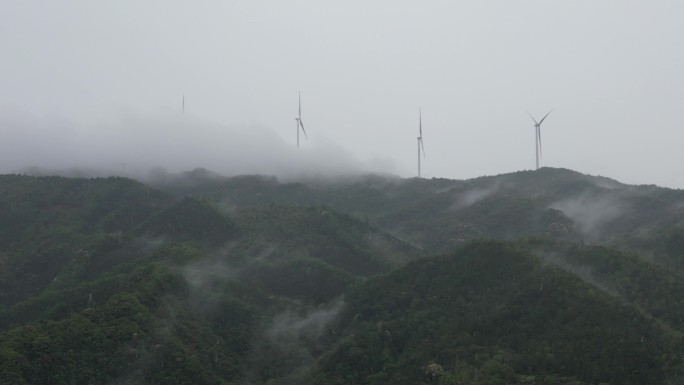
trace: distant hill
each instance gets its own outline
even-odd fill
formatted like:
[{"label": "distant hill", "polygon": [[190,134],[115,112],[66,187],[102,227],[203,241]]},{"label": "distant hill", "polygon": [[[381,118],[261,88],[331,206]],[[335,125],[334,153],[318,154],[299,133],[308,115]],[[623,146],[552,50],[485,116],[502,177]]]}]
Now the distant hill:
[{"label": "distant hill", "polygon": [[123,178],[77,178],[0,175],[0,384],[68,383],[123,384],[431,383],[448,384],[680,384],[684,327],[684,252],[684,192],[650,186],[632,186],[563,169],[543,169],[459,181],[444,179],[405,179],[383,175],[282,182],[267,176],[226,177],[201,169],[178,175],[160,173],[153,182],[141,183]]},{"label": "distant hill", "polygon": [[290,205],[324,205],[362,218],[403,240],[432,253],[447,251],[468,240],[490,238],[510,240],[530,236],[545,237],[589,243],[608,243],[620,247],[631,247],[669,259],[682,259],[671,247],[667,250],[657,245],[677,243],[684,235],[684,191],[648,186],[631,186],[603,177],[589,176],[565,169],[544,168],[534,171],[525,171],[461,181],[442,179],[401,179],[396,177],[370,175],[331,181],[313,180],[291,183],[280,183],[276,178],[259,176],[218,177],[200,170],[159,186],[169,193],[179,195],[189,194],[236,207],[259,207],[271,204]]}]

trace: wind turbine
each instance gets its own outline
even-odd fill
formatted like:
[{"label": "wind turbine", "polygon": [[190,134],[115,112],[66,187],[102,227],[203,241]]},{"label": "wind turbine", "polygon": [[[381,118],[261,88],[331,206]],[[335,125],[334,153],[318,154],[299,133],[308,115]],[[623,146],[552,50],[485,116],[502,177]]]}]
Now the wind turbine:
[{"label": "wind turbine", "polygon": [[540,127],[543,122],[552,110],[550,110],[538,123],[529,112],[527,112],[530,117],[533,121],[535,126],[535,139],[536,143],[535,145],[536,165],[536,169],[539,169],[539,159],[541,158],[542,154],[541,132]]},{"label": "wind turbine", "polygon": [[421,178],[421,148],[422,150],[423,157],[425,157],[425,153],[422,135],[422,113],[420,107],[419,110],[419,136],[417,137],[418,155],[418,178]]},{"label": "wind turbine", "polygon": [[301,116],[301,91],[299,94],[299,104],[298,115],[295,119],[297,123],[297,129],[296,127],[297,133],[297,147],[299,147],[299,131],[301,127],[301,129],[305,137],[305,138],[309,139],[308,138],[305,131]]}]

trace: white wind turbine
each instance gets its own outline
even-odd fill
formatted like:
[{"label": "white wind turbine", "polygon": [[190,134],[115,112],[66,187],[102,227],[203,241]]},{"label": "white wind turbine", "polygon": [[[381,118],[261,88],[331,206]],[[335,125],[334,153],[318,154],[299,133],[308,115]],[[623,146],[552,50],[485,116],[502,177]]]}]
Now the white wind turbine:
[{"label": "white wind turbine", "polygon": [[539,159],[541,158],[542,154],[541,132],[540,127],[542,123],[550,113],[553,110],[550,110],[538,123],[529,112],[527,112],[530,117],[533,121],[535,126],[535,140],[536,144],[535,145],[536,165],[536,169],[539,169]]},{"label": "white wind turbine", "polygon": [[295,119],[297,123],[297,129],[296,127],[297,133],[297,147],[299,147],[299,133],[300,127],[306,139],[307,138],[308,140],[308,138],[305,131],[301,116],[301,93],[299,93],[299,102],[298,115]]},{"label": "white wind turbine", "polygon": [[418,178],[421,178],[421,148],[423,157],[425,157],[425,153],[422,135],[422,113],[420,107],[419,110],[419,136],[417,137],[418,155]]}]

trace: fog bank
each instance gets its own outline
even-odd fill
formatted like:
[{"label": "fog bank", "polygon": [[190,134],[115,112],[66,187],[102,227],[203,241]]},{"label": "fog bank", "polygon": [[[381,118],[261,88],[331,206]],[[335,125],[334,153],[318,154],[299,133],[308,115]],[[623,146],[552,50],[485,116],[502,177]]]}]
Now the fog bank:
[{"label": "fog bank", "polygon": [[[318,176],[338,176],[358,174],[364,171],[392,171],[385,169],[376,169],[357,160],[348,152],[325,138],[313,135],[308,139],[300,137],[300,148],[296,147],[293,122],[291,143],[286,142],[271,128],[253,125],[227,125],[211,121],[177,111],[167,111],[153,114],[125,113],[112,119],[84,123],[53,116],[33,117],[12,114],[0,116],[0,124],[5,134],[0,144],[0,172],[9,173],[45,170],[49,173],[67,173],[94,176],[108,176],[113,175],[143,178],[153,170],[159,171],[180,172],[202,167],[227,176],[246,174],[264,174],[287,178]],[[383,164],[379,167],[392,168],[391,164]]]}]

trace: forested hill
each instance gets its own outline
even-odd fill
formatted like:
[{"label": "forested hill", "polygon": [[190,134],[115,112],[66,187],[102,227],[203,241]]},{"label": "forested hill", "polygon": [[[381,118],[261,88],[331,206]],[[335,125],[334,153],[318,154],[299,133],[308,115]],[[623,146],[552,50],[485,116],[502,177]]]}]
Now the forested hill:
[{"label": "forested hill", "polygon": [[403,179],[387,175],[370,175],[333,180],[321,178],[295,182],[280,182],[274,177],[255,176],[223,177],[201,169],[179,175],[160,178],[152,185],[177,196],[192,195],[237,208],[265,206],[271,204],[308,206],[324,205],[369,221],[384,230],[430,253],[448,251],[468,240],[488,238],[511,240],[529,236],[544,237],[589,243],[609,243],[618,247],[630,247],[668,259],[678,259],[675,245],[684,244],[684,191],[650,186],[625,185],[609,178],[591,176],[565,169],[543,168],[538,170],[483,177],[463,181],[443,179]]},{"label": "forested hill", "polygon": [[441,384],[513,384],[517,383],[568,384],[664,384],[669,365],[677,361],[680,347],[677,337],[634,307],[626,306],[617,298],[603,293],[575,276],[535,258],[523,247],[497,242],[477,242],[469,245],[452,254],[421,260],[385,276],[372,279],[347,297],[348,304],[335,326],[344,337],[315,364],[311,383],[357,384],[420,383],[430,372],[430,365],[440,367]]},{"label": "forested hill", "polygon": [[223,177],[201,169],[144,184],[124,178],[76,178],[0,175],[0,384],[276,384],[280,383],[325,384],[681,384],[684,325],[684,267],[683,192],[649,186],[631,186],[566,170],[547,168],[532,172],[522,172],[463,181],[411,179],[372,175],[335,180],[318,179],[291,183],[264,176]]}]

